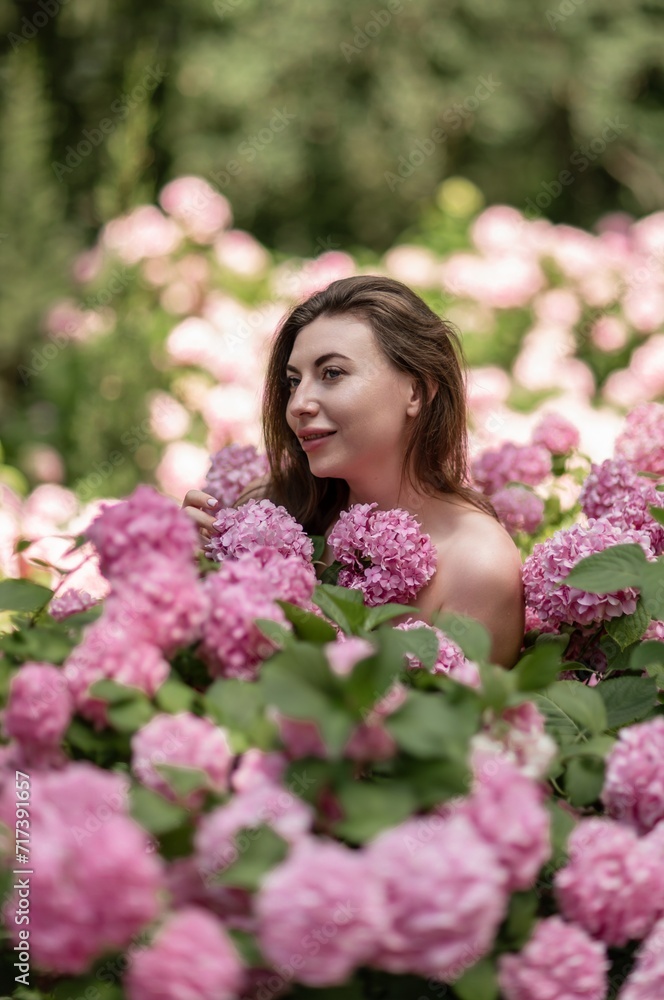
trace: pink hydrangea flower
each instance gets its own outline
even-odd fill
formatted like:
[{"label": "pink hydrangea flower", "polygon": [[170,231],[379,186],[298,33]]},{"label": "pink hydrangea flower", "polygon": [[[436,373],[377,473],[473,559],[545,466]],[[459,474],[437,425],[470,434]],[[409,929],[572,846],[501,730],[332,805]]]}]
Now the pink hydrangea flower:
[{"label": "pink hydrangea flower", "polygon": [[487,494],[493,494],[511,482],[519,482],[531,486],[539,485],[551,472],[552,468],[551,452],[540,444],[522,445],[507,442],[494,449],[488,450],[479,455],[472,463],[472,475],[477,486]]},{"label": "pink hydrangea flower", "polygon": [[580,436],[578,429],[566,418],[554,412],[550,412],[544,415],[533,430],[532,437],[532,443],[547,448],[552,454],[565,455],[579,446]]},{"label": "pink hydrangea flower", "polygon": [[264,476],[270,471],[266,455],[259,455],[253,444],[244,446],[234,443],[224,447],[211,456],[211,464],[203,489],[215,497],[223,508],[232,507],[247,485],[254,480]]},{"label": "pink hydrangea flower", "polygon": [[656,923],[647,939],[643,943],[636,955],[636,962],[625,983],[619,995],[619,1000],[657,1000],[664,995],[664,917]]},{"label": "pink hydrangea flower", "polygon": [[182,857],[170,862],[166,871],[165,878],[171,908],[178,910],[186,908],[191,905],[200,906],[210,911],[220,918],[226,927],[250,933],[255,933],[255,919],[252,914],[252,896],[247,890],[227,887],[220,884],[212,884],[206,885],[194,857]]},{"label": "pink hydrangea flower", "polygon": [[255,623],[255,618],[265,618],[290,627],[281,609],[265,591],[251,586],[249,582],[228,584],[220,573],[210,573],[205,579],[204,586],[209,602],[209,614],[202,627],[202,641],[197,650],[214,677],[231,677],[247,680],[254,680],[258,674],[259,665],[276,650],[275,643],[264,635]]},{"label": "pink hydrangea flower", "polygon": [[664,552],[664,527],[653,518],[649,510],[650,506],[664,507],[664,493],[657,491],[653,482],[639,475],[624,459],[607,459],[599,465],[593,464],[579,497],[583,511],[590,518],[605,517],[609,522],[619,527],[642,530],[648,533],[653,551],[657,554]]},{"label": "pink hydrangea flower", "polygon": [[532,702],[524,702],[519,705],[506,709],[487,723],[484,730],[473,737],[471,741],[473,765],[473,771],[478,772],[486,758],[493,756],[503,756],[518,768],[520,772],[530,778],[538,779],[545,776],[551,763],[557,752],[557,744],[545,731],[545,724],[543,716]]},{"label": "pink hydrangea flower", "polygon": [[157,647],[170,656],[179,648],[189,645],[200,637],[202,625],[208,611],[207,596],[192,565],[174,563],[170,557],[156,551],[144,554],[135,566],[127,568],[121,578],[117,580],[106,602],[106,616],[127,620],[134,636]]},{"label": "pink hydrangea flower", "polygon": [[[208,787],[219,794],[227,790],[233,756],[225,731],[209,720],[198,717],[188,712],[182,712],[175,714],[158,714],[132,736],[132,769],[137,778],[147,787],[174,801],[179,801],[180,797],[173,791],[167,779],[156,769],[159,764],[199,769],[206,773]],[[190,793],[182,801],[187,808],[199,808],[206,792],[202,789]]]},{"label": "pink hydrangea flower", "polygon": [[378,503],[355,504],[341,514],[328,538],[334,557],[344,565],[338,576],[338,585],[361,590],[367,605],[374,606],[390,602],[405,603],[415,598],[424,585],[432,578],[436,567],[436,550],[429,535],[423,533],[417,520],[405,511],[398,508],[386,511],[377,510]]},{"label": "pink hydrangea flower", "polygon": [[107,723],[106,702],[89,694],[89,687],[100,679],[107,678],[127,686],[138,688],[151,698],[169,675],[169,665],[157,647],[136,638],[120,624],[103,618],[87,628],[82,642],[74,649],[65,662],[63,670],[77,711],[94,723],[97,728],[103,728]]},{"label": "pink hydrangea flower", "polygon": [[627,415],[624,427],[615,444],[615,452],[616,456],[627,460],[637,471],[654,473],[659,476],[664,476],[664,405],[656,402],[640,404]]},{"label": "pink hydrangea flower", "polygon": [[72,615],[85,611],[96,605],[99,601],[85,591],[81,591],[70,588],[64,592],[61,596],[52,600],[48,609],[52,618],[59,622],[63,621]]},{"label": "pink hydrangea flower", "polygon": [[191,561],[199,543],[195,526],[174,501],[163,496],[150,486],[140,484],[127,499],[106,507],[87,529],[86,536],[93,544],[98,552],[101,571],[106,578],[114,580],[136,566],[136,561],[149,552],[156,551],[167,557],[176,565]]},{"label": "pink hydrangea flower", "polygon": [[[126,814],[126,783],[117,775],[109,774],[88,763],[72,763],[64,770],[33,774],[31,783],[30,950],[33,962],[40,968],[54,973],[77,974],[85,972],[92,961],[108,951],[122,951],[145,925],[157,917],[164,883],[160,857],[147,851],[147,833]],[[15,943],[21,926],[7,919],[7,928]],[[9,904],[11,912],[18,912],[16,897]]]},{"label": "pink hydrangea flower", "polygon": [[61,670],[49,664],[26,662],[11,679],[7,705],[4,715],[4,726],[6,733],[29,747],[54,747],[59,744],[71,720],[73,712],[73,701],[64,676]]},{"label": "pink hydrangea flower", "polygon": [[503,955],[499,960],[499,985],[505,1000],[595,1000],[605,1000],[608,983],[609,964],[604,946],[593,940],[579,927],[565,923],[559,916],[553,916],[538,923],[532,935],[520,953]]},{"label": "pink hydrangea flower", "polygon": [[218,807],[202,817],[195,836],[196,858],[200,873],[206,884],[214,883],[215,876],[234,863],[247,845],[243,835],[236,839],[236,835],[242,830],[268,825],[280,836],[291,844],[295,843],[309,831],[313,822],[313,810],[304,801],[281,785],[265,782],[238,793],[226,804]]},{"label": "pink hydrangea flower", "polygon": [[471,794],[461,803],[458,812],[467,817],[474,827],[492,848],[507,877],[508,891],[525,890],[532,885],[538,872],[551,853],[549,813],[542,804],[543,794],[540,786],[528,778],[506,759],[489,756],[474,760],[475,786]]},{"label": "pink hydrangea flower", "polygon": [[661,767],[661,762],[664,755],[664,717],[659,716],[653,719],[621,730],[617,741],[606,759],[606,772],[602,800],[609,814],[616,819],[627,823],[642,834],[651,831],[664,817],[664,778]]},{"label": "pink hydrangea flower", "polygon": [[394,973],[410,973],[447,982],[452,982],[490,950],[506,908],[507,898],[505,873],[494,852],[466,818],[454,815],[443,819],[437,816],[413,818],[379,835],[368,847],[364,879],[376,879],[384,888],[388,926],[379,939],[371,964]]},{"label": "pink hydrangea flower", "polygon": [[664,910],[664,867],[661,860],[661,848],[645,838],[641,839],[628,827],[603,818],[583,819],[571,834],[568,844],[570,859],[567,865],[556,873],[554,884],[559,905],[564,917],[579,924],[589,933],[611,946],[623,947],[629,940],[644,938]]},{"label": "pink hydrangea flower", "polygon": [[526,603],[543,621],[555,626],[562,624],[586,625],[633,613],[636,607],[637,593],[633,588],[604,595],[591,594],[569,585],[558,586],[581,559],[617,544],[628,543],[642,544],[647,555],[651,555],[648,534],[631,529],[621,529],[601,518],[589,520],[587,528],[579,523],[558,531],[544,542],[537,543],[525,562],[523,572]]},{"label": "pink hydrangea flower", "polygon": [[313,543],[295,519],[282,506],[276,506],[269,500],[250,499],[238,509],[229,508],[219,511],[213,526],[218,534],[210,539],[206,546],[206,553],[209,558],[219,561],[230,557],[236,559],[245,554],[265,546],[276,549],[283,556],[299,555],[302,559],[310,561],[313,555]]},{"label": "pink hydrangea flower", "polygon": [[211,243],[217,234],[232,223],[232,212],[228,200],[206,181],[200,177],[193,175],[178,177],[164,186],[159,195],[159,202],[164,211],[178,220],[193,239],[201,243]]},{"label": "pink hydrangea flower", "polygon": [[231,584],[243,584],[264,594],[274,600],[284,600],[307,609],[311,608],[311,600],[317,581],[315,570],[312,563],[306,561],[297,555],[287,556],[282,555],[274,548],[263,546],[250,553],[235,559],[225,559],[218,572],[221,579]]},{"label": "pink hydrangea flower", "polygon": [[[480,680],[479,669],[476,663],[467,659],[458,645],[451,640],[443,631],[423,621],[410,618],[405,622],[397,624],[395,628],[401,630],[406,630],[423,627],[432,629],[438,638],[439,646],[439,651],[437,659],[431,671],[433,673],[445,673],[457,682],[476,688],[480,686]],[[415,655],[406,654],[407,665],[411,669],[423,669],[422,663]]]},{"label": "pink hydrangea flower", "polygon": [[276,966],[289,964],[294,954],[303,956],[303,964],[298,968],[297,977],[300,982],[315,987],[343,984],[354,970],[369,960],[382,936],[384,925],[384,902],[380,886],[373,878],[367,878],[366,861],[362,854],[338,843],[306,838],[294,847],[287,860],[272,870],[265,879],[255,903],[258,920],[258,939],[263,955]]},{"label": "pink hydrangea flower", "polygon": [[519,486],[507,486],[496,491],[492,496],[492,502],[502,524],[513,537],[520,532],[533,533],[541,526],[543,519],[545,506],[543,500],[529,489]]},{"label": "pink hydrangea flower", "polygon": [[200,907],[190,906],[171,915],[158,932],[151,945],[135,953],[124,980],[129,1000],[236,1000],[240,993],[244,975],[244,969],[238,954],[220,921],[214,916]]},{"label": "pink hydrangea flower", "polygon": [[658,620],[652,620],[649,624],[643,636],[643,640],[655,640],[664,642],[664,621]]},{"label": "pink hydrangea flower", "polygon": [[350,675],[357,663],[373,655],[377,651],[370,641],[361,637],[353,636],[346,636],[341,632],[335,641],[324,644],[323,649],[332,669],[338,676],[343,677]]},{"label": "pink hydrangea flower", "polygon": [[279,783],[288,764],[287,758],[283,754],[275,752],[265,752],[252,747],[240,756],[239,762],[233,771],[231,777],[231,787],[236,792],[248,791],[260,785],[266,784],[273,786]]}]

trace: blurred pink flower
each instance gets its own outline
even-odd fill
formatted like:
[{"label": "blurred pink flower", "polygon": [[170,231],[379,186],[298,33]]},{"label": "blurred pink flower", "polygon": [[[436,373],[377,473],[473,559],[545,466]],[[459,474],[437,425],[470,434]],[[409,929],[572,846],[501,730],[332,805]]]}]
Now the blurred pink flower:
[{"label": "blurred pink flower", "polygon": [[181,499],[191,488],[199,488],[203,481],[209,461],[207,449],[185,441],[175,441],[168,444],[155,471],[155,476],[161,489],[171,497]]},{"label": "blurred pink flower", "polygon": [[557,412],[546,412],[541,418],[533,430],[532,439],[533,444],[538,444],[545,447],[554,454],[563,455],[578,447],[580,439],[579,431],[574,424]]},{"label": "blurred pink flower", "polygon": [[75,614],[85,611],[96,605],[98,601],[85,591],[80,591],[70,588],[65,591],[60,597],[53,598],[48,609],[51,617],[60,622]]},{"label": "blurred pink flower", "polygon": [[158,257],[170,254],[178,247],[182,239],[180,227],[172,220],[163,215],[155,205],[143,205],[133,209],[130,213],[112,220],[106,224],[101,233],[101,245],[116,254],[124,263],[132,265],[147,257]]},{"label": "blurred pink flower", "polygon": [[[423,621],[410,618],[403,622],[398,624],[394,627],[399,630],[406,630],[418,628],[429,628],[435,633],[438,640],[439,648],[437,660],[431,669],[431,673],[444,673],[459,683],[475,688],[480,687],[480,680],[479,669],[476,663],[467,659],[459,646],[440,629]],[[406,661],[409,669],[423,669],[422,662],[414,655],[406,654]]]},{"label": "blurred pink flower", "polygon": [[664,718],[659,717],[624,729],[619,732],[617,742],[609,753],[606,762],[606,773],[602,796],[602,800],[609,814],[614,818],[633,827],[641,834],[648,833],[664,818],[664,778],[661,771],[661,760],[664,753]]},{"label": "blurred pink flower", "polygon": [[498,961],[500,993],[508,1000],[593,1000],[605,1000],[608,980],[609,963],[604,946],[593,940],[579,927],[566,923],[557,915],[538,922],[532,935],[519,953],[502,955]]},{"label": "blurred pink flower", "polygon": [[73,702],[62,671],[52,664],[25,662],[11,679],[6,707],[4,713],[3,724],[5,732],[23,744],[42,746],[58,746],[71,720],[73,713]]},{"label": "blurred pink flower", "polygon": [[664,910],[664,867],[661,860],[661,849],[636,835],[631,829],[606,818],[581,819],[571,834],[568,843],[570,861],[556,873],[554,882],[557,901],[564,917],[578,924],[590,934],[611,946],[623,947],[628,941],[645,937]]},{"label": "blurred pink flower", "polygon": [[178,767],[198,769],[206,773],[207,781],[206,787],[218,794],[227,791],[233,756],[225,731],[208,719],[195,716],[188,711],[171,714],[162,713],[155,716],[131,737],[133,773],[142,784],[171,800],[180,802],[189,809],[199,808],[204,799],[206,789],[195,790],[183,797],[173,790],[168,779],[157,770],[160,764]]},{"label": "blurred pink flower", "polygon": [[219,264],[231,271],[245,278],[255,279],[263,275],[270,263],[270,258],[268,253],[262,245],[249,233],[242,230],[228,230],[217,239],[214,245],[215,255]]},{"label": "blurred pink flower", "polygon": [[259,454],[253,445],[244,446],[232,444],[221,449],[209,458],[211,463],[203,489],[218,499],[220,507],[229,507],[233,505],[247,485],[253,480],[266,475],[270,471],[267,457],[263,454]]},{"label": "blurred pink flower", "polygon": [[385,254],[384,263],[387,274],[391,277],[406,284],[419,288],[433,288],[439,284],[439,264],[437,256],[431,251],[423,247],[406,245],[394,247]]},{"label": "blurred pink flower", "polygon": [[627,415],[625,424],[615,443],[615,455],[627,460],[637,471],[654,473],[659,476],[664,476],[664,404],[652,402],[639,405]]},{"label": "blurred pink flower", "polygon": [[534,300],[533,309],[536,319],[545,325],[552,325],[566,327],[574,326],[579,320],[581,316],[581,304],[578,298],[571,289],[561,288],[555,288],[543,292]]},{"label": "blurred pink flower", "polygon": [[516,485],[502,488],[492,495],[492,502],[502,524],[511,535],[515,536],[521,532],[532,534],[540,527],[543,521],[545,505],[543,500],[530,490],[525,487]]},{"label": "blurred pink flower", "polygon": [[228,227],[232,221],[232,213],[229,201],[200,176],[183,176],[170,182],[160,191],[159,202],[165,211],[179,222],[190,237],[197,242],[205,244],[212,242],[219,231]]},{"label": "blurred pink flower", "polygon": [[652,281],[642,284],[638,284],[624,295],[622,301],[623,314],[628,323],[641,333],[651,333],[660,328],[664,322],[664,288],[659,287]]},{"label": "blurred pink flower", "polygon": [[151,944],[135,953],[124,979],[128,1000],[223,1000],[235,1000],[240,995],[244,974],[243,964],[222,923],[214,916],[201,907],[189,906],[170,915],[157,933]]},{"label": "blurred pink flower", "polygon": [[498,491],[512,481],[520,482],[530,486],[538,486],[551,472],[551,455],[548,449],[536,444],[516,445],[511,442],[506,442],[496,448],[488,449],[472,461],[472,473],[474,481],[481,490],[490,495]]},{"label": "blurred pink flower", "polygon": [[590,337],[595,346],[604,351],[609,352],[619,350],[627,344],[628,334],[626,325],[619,317],[608,315],[596,319],[590,329]]},{"label": "blurred pink flower", "polygon": [[470,233],[472,241],[479,250],[486,254],[510,252],[519,246],[520,241],[526,222],[522,214],[515,208],[505,205],[495,205],[487,208],[475,219],[471,226]]},{"label": "blurred pink flower", "polygon": [[636,954],[636,962],[632,970],[627,978],[619,995],[619,1000],[656,1000],[664,994],[664,917],[655,924],[650,933]]}]

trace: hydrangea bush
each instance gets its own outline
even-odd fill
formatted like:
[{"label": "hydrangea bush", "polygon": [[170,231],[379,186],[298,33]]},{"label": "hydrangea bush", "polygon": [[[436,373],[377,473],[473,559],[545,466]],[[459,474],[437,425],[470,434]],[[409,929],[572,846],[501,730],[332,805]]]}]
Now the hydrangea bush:
[{"label": "hydrangea bush", "polygon": [[[630,1000],[664,995],[664,785],[660,776],[664,734],[664,516],[661,491],[664,406],[648,402],[630,412],[612,458],[594,464],[581,453],[575,428],[558,417],[545,418],[520,446],[503,442],[476,455],[472,475],[489,496],[528,496],[519,519],[517,501],[497,511],[523,551],[527,630],[520,660],[511,672],[491,663],[489,635],[476,621],[449,614],[426,625],[410,603],[435,569],[435,549],[408,513],[357,505],[342,513],[329,540],[336,560],[323,574],[315,572],[324,544],[268,500],[219,508],[214,539],[201,553],[193,526],[174,501],[144,485],[123,501],[101,505],[69,548],[91,560],[100,581],[93,595],[74,584],[82,569],[51,568],[55,588],[23,577],[0,581],[2,726],[0,757],[0,845],[4,858],[4,972],[23,998],[79,996],[136,1000],[399,997],[408,1000],[449,995],[464,1000]],[[227,504],[254,478],[262,459],[248,446],[216,453],[209,475]],[[29,937],[20,935],[20,886],[12,872],[24,868],[30,891]]]}]

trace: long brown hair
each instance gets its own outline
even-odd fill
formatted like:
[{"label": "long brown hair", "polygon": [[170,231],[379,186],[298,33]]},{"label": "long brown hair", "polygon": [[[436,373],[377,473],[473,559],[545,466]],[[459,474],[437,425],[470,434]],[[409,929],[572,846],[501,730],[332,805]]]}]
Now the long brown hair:
[{"label": "long brown hair", "polygon": [[270,354],[263,396],[263,433],[271,477],[263,493],[275,503],[284,506],[309,534],[323,534],[348,503],[349,488],[344,479],[314,477],[309,469],[308,459],[285,417],[290,392],[285,370],[298,332],[321,316],[350,315],[368,322],[384,355],[400,371],[418,382],[422,403],[414,422],[403,460],[401,482],[407,475],[411,485],[432,497],[444,493],[468,500],[476,507],[495,516],[491,502],[468,485],[467,470],[468,453],[465,363],[458,333],[430,309],[423,300],[401,282],[385,277],[368,275],[339,279],[294,307],[280,323]]}]

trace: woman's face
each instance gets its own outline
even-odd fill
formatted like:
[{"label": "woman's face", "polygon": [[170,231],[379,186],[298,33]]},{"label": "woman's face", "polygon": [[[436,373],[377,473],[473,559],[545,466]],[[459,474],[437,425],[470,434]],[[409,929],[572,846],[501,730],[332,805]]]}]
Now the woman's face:
[{"label": "woman's face", "polygon": [[[289,359],[286,374],[290,387],[290,396],[287,406],[287,422],[304,447],[312,474],[318,477],[342,478],[348,481],[365,482],[384,475],[386,469],[400,468],[412,420],[420,409],[414,381],[394,368],[380,350],[368,323],[349,315],[319,317],[298,333]],[[302,437],[308,433],[334,431],[334,433],[315,443],[302,443]]]}]

